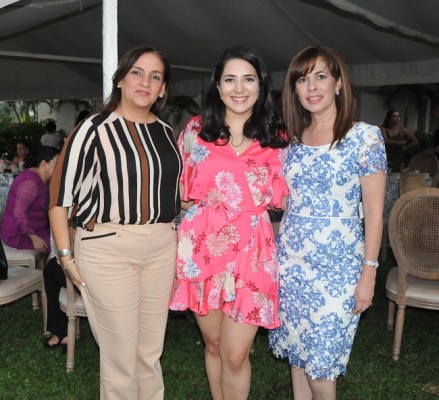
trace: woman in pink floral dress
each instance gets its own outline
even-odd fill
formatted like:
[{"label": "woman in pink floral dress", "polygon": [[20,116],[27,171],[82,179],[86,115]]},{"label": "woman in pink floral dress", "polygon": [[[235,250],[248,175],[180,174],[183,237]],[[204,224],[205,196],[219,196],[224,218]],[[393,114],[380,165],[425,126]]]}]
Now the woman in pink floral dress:
[{"label": "woman in pink floral dress", "polygon": [[282,197],[287,195],[287,189],[281,174],[281,148],[287,146],[282,124],[275,113],[270,94],[270,80],[262,60],[250,49],[237,46],[226,50],[220,58],[214,71],[201,116],[192,118],[178,139],[184,162],[184,172],[182,177],[183,199],[190,206],[180,225],[178,235],[177,273],[170,308],[174,310],[190,310],[194,312],[205,343],[205,360],[207,374],[213,399],[246,399],[249,393],[251,374],[249,354],[253,340],[259,326],[270,329],[279,326],[278,313],[278,271],[272,227],[266,207],[280,208]]}]

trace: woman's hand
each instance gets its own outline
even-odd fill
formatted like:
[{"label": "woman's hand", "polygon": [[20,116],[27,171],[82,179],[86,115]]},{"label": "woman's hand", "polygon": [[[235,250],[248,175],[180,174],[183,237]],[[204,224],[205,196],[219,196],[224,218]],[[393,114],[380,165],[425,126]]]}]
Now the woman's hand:
[{"label": "woman's hand", "polygon": [[282,200],[281,209],[285,211],[287,210],[288,200],[289,196],[286,196],[282,197]]},{"label": "woman's hand", "polygon": [[[55,243],[57,249],[66,249],[70,250],[71,245],[70,242],[70,237],[67,216],[68,212],[66,207],[55,206],[49,209],[49,217],[51,225],[52,233]],[[81,275],[75,261],[71,255],[66,255],[58,259],[59,264],[61,265],[68,278],[70,278],[73,284],[79,288],[80,286],[85,287],[86,285],[85,281]]]},{"label": "woman's hand", "polygon": [[74,258],[69,259],[71,260],[64,260],[64,259],[68,257],[63,257],[63,262],[58,261],[62,267],[64,271],[67,276],[72,282],[76,287],[85,287],[86,285],[85,281],[82,276],[78,268],[74,259]]},{"label": "woman's hand", "polygon": [[357,284],[355,291],[355,296],[356,306],[354,310],[353,309],[353,314],[359,314],[367,310],[372,304],[372,300],[374,295],[374,291],[376,274],[376,268],[368,266],[363,266],[363,271],[361,276]]},{"label": "woman's hand", "polygon": [[29,234],[30,239],[31,238],[33,245],[34,249],[38,252],[43,253],[45,253],[48,247],[46,243],[42,238],[37,235],[31,234]]}]

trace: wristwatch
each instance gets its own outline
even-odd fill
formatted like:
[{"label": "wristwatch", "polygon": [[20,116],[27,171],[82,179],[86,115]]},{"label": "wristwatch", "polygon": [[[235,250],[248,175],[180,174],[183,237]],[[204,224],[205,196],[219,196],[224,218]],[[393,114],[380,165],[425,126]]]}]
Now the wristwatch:
[{"label": "wristwatch", "polygon": [[378,268],[379,264],[379,263],[376,259],[375,261],[373,260],[364,260],[363,265],[366,266],[370,266],[376,268],[374,269]]}]

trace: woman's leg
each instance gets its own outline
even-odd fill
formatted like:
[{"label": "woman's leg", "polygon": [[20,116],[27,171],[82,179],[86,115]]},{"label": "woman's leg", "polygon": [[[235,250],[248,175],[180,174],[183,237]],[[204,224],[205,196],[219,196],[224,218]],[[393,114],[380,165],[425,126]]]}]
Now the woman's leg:
[{"label": "woman's leg", "polygon": [[295,367],[291,367],[291,371],[294,400],[336,400],[336,381],[327,381],[323,379],[317,379],[313,380],[305,376],[303,369],[299,369]]},{"label": "woman's leg", "polygon": [[48,261],[43,271],[45,289],[47,297],[47,329],[52,333],[52,337],[47,341],[50,346],[57,344],[59,340],[63,340],[67,335],[67,328],[68,320],[66,314],[59,308],[59,294],[62,287],[66,287],[66,278],[61,266],[60,266],[57,261],[55,256]]},{"label": "woman's leg", "polygon": [[143,243],[135,237],[125,234],[123,227],[111,229],[104,225],[97,224],[93,232],[78,230],[75,239],[75,257],[87,285],[81,292],[87,299],[83,302],[88,306],[86,314],[94,316],[88,320],[96,333],[100,348],[100,366],[101,400],[132,400],[137,399],[137,362],[140,290],[139,285],[139,273],[136,267],[139,263],[138,253]]},{"label": "woman's leg", "polygon": [[220,351],[222,364],[222,378],[221,383],[224,400],[243,400],[247,399],[249,394],[251,381],[251,366],[249,356],[251,347],[258,329],[258,326],[234,322],[232,318],[224,315],[221,328]]},{"label": "woman's leg", "polygon": [[313,396],[313,400],[336,400],[336,381],[327,381],[323,379],[318,379],[314,380],[308,379],[309,383]]},{"label": "woman's leg", "polygon": [[304,373],[304,369],[299,369],[295,367],[291,367],[291,375],[292,379],[293,395],[295,400],[312,400],[313,398],[310,386],[307,378]]},{"label": "woman's leg", "polygon": [[162,354],[167,321],[170,297],[175,276],[177,239],[175,230],[173,230],[171,224],[161,224],[152,228],[153,236],[144,246],[149,246],[147,259],[144,267],[140,268],[140,285],[141,289],[139,311],[139,339],[137,365],[138,399],[161,400],[164,396],[164,389],[160,358]]},{"label": "woman's leg", "polygon": [[213,400],[223,400],[223,395],[221,387],[221,379],[222,373],[220,353],[220,339],[222,319],[228,317],[224,315],[222,311],[218,310],[215,311],[211,310],[208,315],[202,316],[195,313],[196,319],[204,340],[205,346],[205,367]]}]

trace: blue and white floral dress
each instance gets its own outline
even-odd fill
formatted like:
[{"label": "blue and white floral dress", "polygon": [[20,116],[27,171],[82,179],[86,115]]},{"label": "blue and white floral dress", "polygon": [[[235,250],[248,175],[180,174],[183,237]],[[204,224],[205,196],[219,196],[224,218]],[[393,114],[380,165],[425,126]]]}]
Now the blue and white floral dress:
[{"label": "blue and white floral dress", "polygon": [[281,326],[269,333],[269,346],[277,357],[288,358],[291,365],[304,370],[305,374],[313,379],[320,378],[332,381],[345,372],[359,318],[351,312],[355,307],[354,291],[360,276],[363,263],[364,238],[360,215],[361,201],[361,191],[360,178],[387,169],[384,143],[380,131],[377,127],[358,122],[347,134],[336,147],[324,146],[312,147],[301,144],[291,145],[286,151],[283,169],[290,191],[288,206],[281,223],[277,240],[280,277],[279,305]]}]

